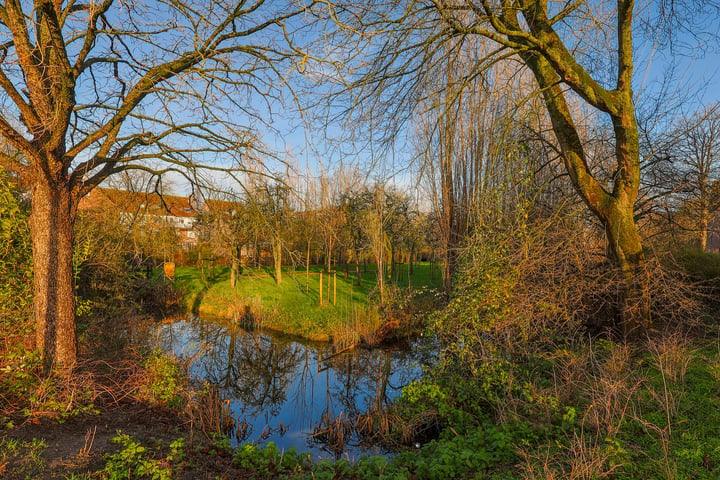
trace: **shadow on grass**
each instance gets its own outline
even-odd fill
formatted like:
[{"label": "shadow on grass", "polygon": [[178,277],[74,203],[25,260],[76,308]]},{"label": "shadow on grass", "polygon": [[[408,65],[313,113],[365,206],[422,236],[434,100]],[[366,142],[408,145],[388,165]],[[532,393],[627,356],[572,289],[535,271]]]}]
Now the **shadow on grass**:
[{"label": "shadow on grass", "polygon": [[199,313],[199,308],[202,302],[205,295],[210,288],[210,284],[206,282],[206,283],[202,290],[198,292],[194,299],[192,304],[191,311],[193,314],[198,315]]}]

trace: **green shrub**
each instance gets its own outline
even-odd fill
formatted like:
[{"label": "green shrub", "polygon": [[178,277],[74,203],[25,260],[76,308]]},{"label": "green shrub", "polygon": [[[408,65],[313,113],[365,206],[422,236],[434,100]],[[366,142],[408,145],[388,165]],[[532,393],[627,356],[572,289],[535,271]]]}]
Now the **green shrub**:
[{"label": "green shrub", "polygon": [[720,254],[712,252],[704,252],[693,249],[687,249],[675,253],[674,257],[680,266],[692,277],[699,280],[716,280],[720,279]]},{"label": "green shrub", "polygon": [[271,475],[289,475],[293,473],[301,474],[305,469],[311,469],[313,465],[317,467],[319,463],[313,464],[310,460],[309,455],[299,454],[297,450],[292,448],[287,451],[282,451],[273,443],[271,442],[263,446],[258,446],[254,444],[245,444],[238,447],[233,460],[234,463],[253,472],[258,475],[264,476]]},{"label": "green shrub", "polygon": [[29,213],[29,205],[21,199],[20,194],[4,170],[0,170],[0,279],[0,329],[3,333],[4,345],[0,344],[0,350],[19,343],[26,343],[33,330],[31,319],[32,285],[32,250],[28,223]]},{"label": "green shrub", "polygon": [[160,350],[154,350],[143,363],[144,371],[140,380],[139,397],[142,400],[172,408],[178,409],[182,406],[183,400],[183,393],[185,386],[185,378],[181,373],[176,359],[164,353]]},{"label": "green shrub", "polygon": [[162,480],[171,480],[175,471],[182,468],[185,455],[184,451],[185,447],[184,439],[180,438],[169,444],[169,454],[164,458],[157,459],[152,457],[158,456],[157,452],[147,448],[127,434],[119,434],[112,439],[112,443],[119,445],[121,449],[116,453],[107,455],[107,462],[103,472],[107,480],[124,480],[139,479]]}]

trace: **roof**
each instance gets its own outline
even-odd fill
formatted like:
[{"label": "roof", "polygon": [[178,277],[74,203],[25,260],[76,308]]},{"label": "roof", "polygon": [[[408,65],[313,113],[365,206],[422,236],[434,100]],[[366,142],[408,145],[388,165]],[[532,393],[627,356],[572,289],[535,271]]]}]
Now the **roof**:
[{"label": "roof", "polygon": [[234,210],[242,206],[242,203],[234,201],[221,200],[215,199],[206,199],[203,205],[206,209],[213,212],[217,212],[228,211]]},{"label": "roof", "polygon": [[135,213],[145,210],[147,214],[181,217],[195,217],[195,211],[192,204],[192,197],[188,197],[168,195],[161,195],[154,193],[141,192],[97,187],[80,201],[79,209],[83,211],[112,208],[125,212]]}]

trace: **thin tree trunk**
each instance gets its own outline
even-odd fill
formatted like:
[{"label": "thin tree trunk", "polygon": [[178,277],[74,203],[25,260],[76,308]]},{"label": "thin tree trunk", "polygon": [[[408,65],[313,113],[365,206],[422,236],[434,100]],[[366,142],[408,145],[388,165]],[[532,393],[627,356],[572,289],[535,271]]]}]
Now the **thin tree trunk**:
[{"label": "thin tree trunk", "polygon": [[356,274],[359,288],[362,284],[362,276],[360,268],[360,255],[358,251],[356,249],[355,254],[355,258]]},{"label": "thin tree trunk", "polygon": [[[454,132],[455,123],[449,114],[449,102],[446,107],[448,114],[445,118],[441,137],[440,170],[441,192],[441,230],[444,252],[443,288],[448,294],[452,287],[452,279],[457,265],[457,241],[456,232],[457,228],[456,209],[456,195],[454,183]],[[449,86],[454,82],[451,65],[447,67],[447,80]]]},{"label": "thin tree trunk", "polygon": [[282,280],[282,243],[279,238],[275,238],[272,244],[275,275],[275,280],[277,285],[280,285]]},{"label": "thin tree trunk", "polygon": [[414,274],[414,261],[415,249],[415,245],[413,244],[410,251],[409,258],[409,268],[408,272],[409,276],[415,275]]},{"label": "thin tree trunk", "polygon": [[325,268],[328,273],[332,270],[332,248],[333,248],[329,243],[327,246],[325,264],[326,264]]},{"label": "thin tree trunk", "polygon": [[73,265],[74,227],[77,203],[73,198],[68,185],[49,185],[42,180],[34,185],[32,192],[32,209],[30,220],[33,252],[34,292],[33,304],[36,327],[36,348],[41,352],[45,369],[69,372],[74,366],[77,358],[76,337],[75,298],[73,284]]},{"label": "thin tree trunk", "polygon": [[309,292],[309,280],[310,258],[310,243],[308,240],[307,244],[306,261],[306,293]]},{"label": "thin tree trunk", "polygon": [[237,281],[237,277],[239,276],[241,269],[241,259],[242,245],[235,245],[231,261],[231,267],[230,278],[231,288],[235,288]]},{"label": "thin tree trunk", "polygon": [[376,258],[377,258],[377,281],[380,294],[381,305],[384,306],[385,302],[385,273],[384,250],[383,246]]},{"label": "thin tree trunk", "polygon": [[264,266],[263,260],[262,257],[262,250],[259,243],[256,243],[256,251],[257,267],[258,269]]}]

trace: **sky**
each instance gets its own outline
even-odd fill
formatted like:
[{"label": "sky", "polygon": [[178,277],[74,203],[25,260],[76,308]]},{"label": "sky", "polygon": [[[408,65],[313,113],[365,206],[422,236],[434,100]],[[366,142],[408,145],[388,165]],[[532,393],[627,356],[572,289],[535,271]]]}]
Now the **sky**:
[{"label": "sky", "polygon": [[[635,91],[639,102],[656,94],[664,75],[674,67],[674,76],[667,91],[673,101],[667,101],[667,109],[678,108],[671,113],[690,114],[705,105],[720,101],[720,43],[716,39],[707,41],[704,46],[696,47],[690,41],[684,42],[681,35],[680,40],[685,46],[672,52],[668,49],[657,49],[652,44],[636,41]],[[337,165],[341,162],[348,164],[368,159],[373,155],[369,152],[357,152],[349,146],[341,148],[354,154],[345,155],[325,144],[325,134],[314,125],[305,131],[292,108],[279,107],[273,119],[274,132],[267,129],[260,135],[270,148],[278,152],[278,156],[298,166],[299,170],[319,175],[320,171]],[[388,159],[388,165],[393,165],[398,169],[407,163],[412,152],[405,152],[399,149],[393,158]],[[702,21],[709,31],[717,31],[720,24],[710,17]],[[385,179],[391,178],[390,168],[369,175],[370,179],[378,177]],[[175,179],[175,188],[185,193],[190,189],[181,180]],[[330,137],[342,131],[341,125],[335,125],[335,132],[330,131]],[[400,183],[408,183],[408,179],[398,175]],[[224,182],[216,176],[218,184]]]}]

